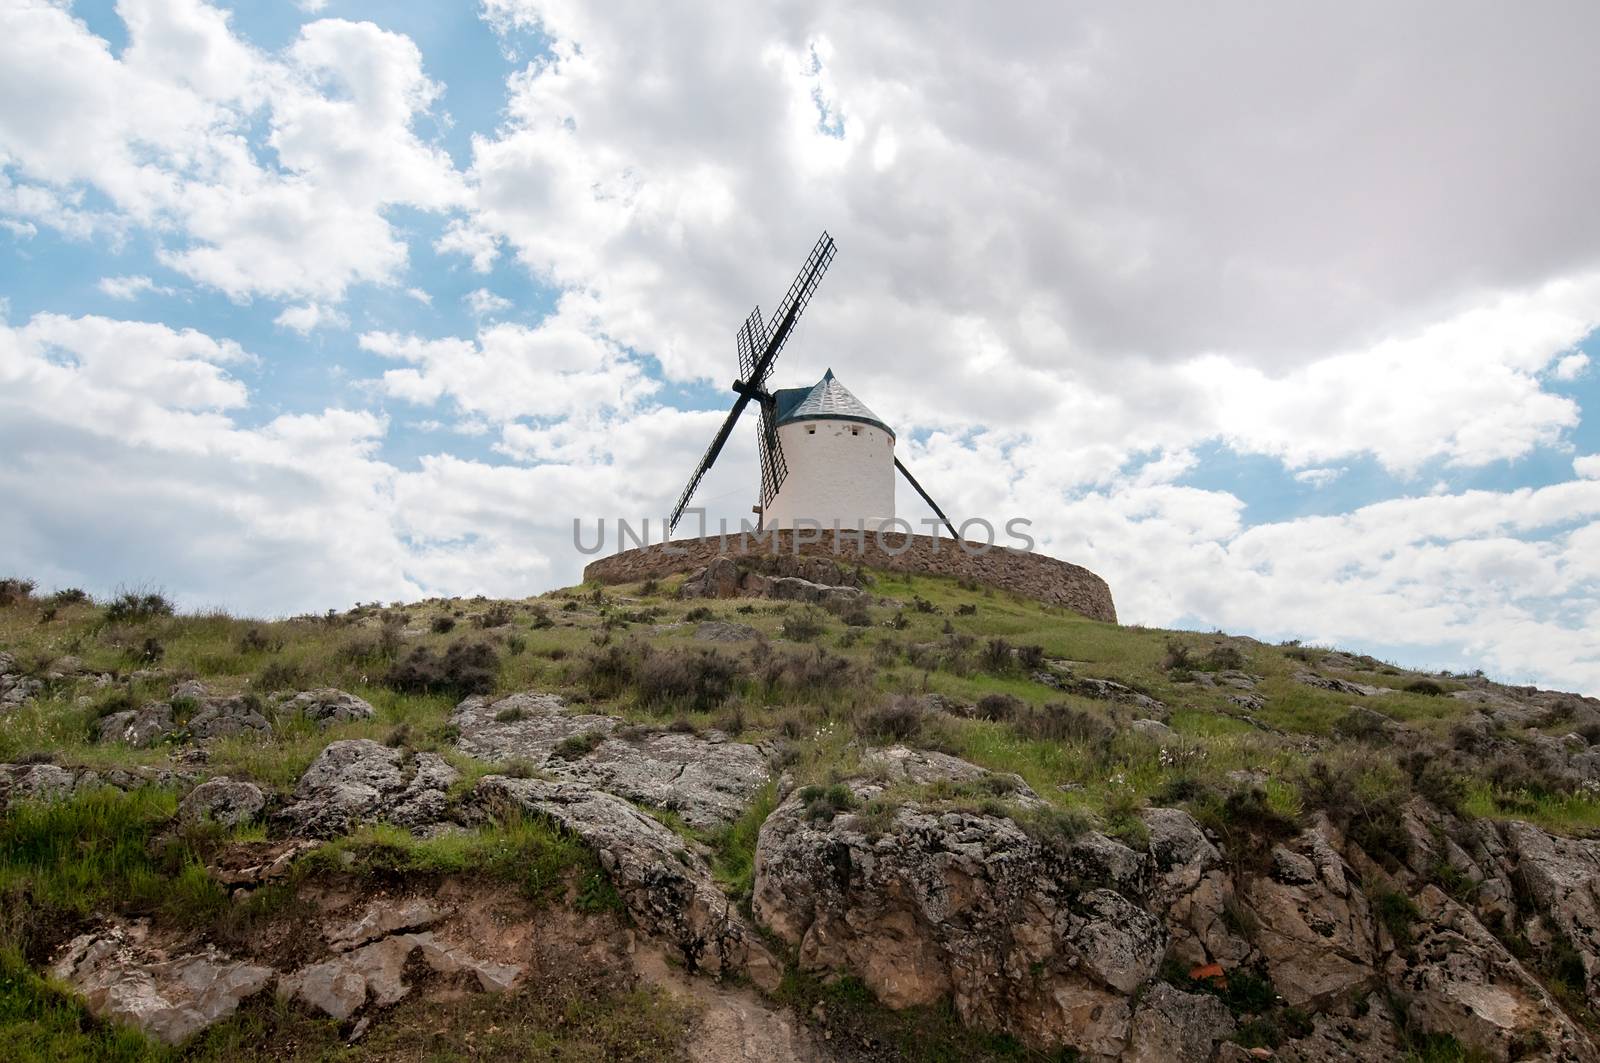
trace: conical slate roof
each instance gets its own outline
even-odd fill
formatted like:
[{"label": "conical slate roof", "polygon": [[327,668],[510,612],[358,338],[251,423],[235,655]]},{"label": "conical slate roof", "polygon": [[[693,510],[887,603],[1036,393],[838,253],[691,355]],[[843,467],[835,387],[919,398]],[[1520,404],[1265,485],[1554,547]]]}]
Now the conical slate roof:
[{"label": "conical slate roof", "polygon": [[810,388],[783,389],[775,394],[777,401],[778,424],[812,420],[841,420],[861,422],[875,426],[894,436],[893,430],[849,391],[829,369],[818,383]]}]

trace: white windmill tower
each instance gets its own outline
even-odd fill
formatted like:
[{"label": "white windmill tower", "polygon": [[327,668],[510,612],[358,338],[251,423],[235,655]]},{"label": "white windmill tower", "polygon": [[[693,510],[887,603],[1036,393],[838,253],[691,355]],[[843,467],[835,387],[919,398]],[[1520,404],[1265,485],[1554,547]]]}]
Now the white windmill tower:
[{"label": "white windmill tower", "polygon": [[739,396],[680,496],[669,519],[669,532],[676,527],[704,475],[715,461],[747,404],[753,399],[760,402],[759,451],[761,469],[760,506],[762,529],[791,528],[804,524],[874,531],[895,518],[893,472],[897,468],[956,538],[960,537],[948,518],[894,454],[895,433],[828,371],[815,386],[768,391],[764,386],[774,362],[836,251],[831,237],[824,232],[786,294],[769,330],[757,306],[736,335],[740,376],[731,387]]}]

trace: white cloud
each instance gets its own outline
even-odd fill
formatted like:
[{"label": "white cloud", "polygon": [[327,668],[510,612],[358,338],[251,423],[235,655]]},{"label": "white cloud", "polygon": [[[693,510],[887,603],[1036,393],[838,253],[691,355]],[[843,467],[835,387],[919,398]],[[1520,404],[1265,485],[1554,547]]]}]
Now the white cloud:
[{"label": "white cloud", "polygon": [[448,224],[444,233],[434,244],[435,250],[442,254],[460,254],[469,258],[473,269],[480,273],[488,273],[499,253],[498,241],[494,234],[474,226],[462,219],[454,219]]},{"label": "white cloud", "polygon": [[1552,375],[1558,380],[1565,381],[1572,381],[1580,377],[1590,364],[1589,356],[1581,352],[1576,352],[1561,358],[1557,361]]},{"label": "white cloud", "polygon": [[1295,472],[1292,477],[1297,481],[1319,489],[1336,481],[1348,471],[1345,467],[1323,467],[1305,469]]},{"label": "white cloud", "polygon": [[302,11],[309,14],[321,13],[328,5],[329,0],[295,0],[296,6]]},{"label": "white cloud", "polygon": [[432,296],[426,291],[417,287],[410,287],[405,290],[406,295],[416,301],[424,305],[432,305]]},{"label": "white cloud", "polygon": [[467,294],[463,299],[472,314],[478,318],[496,316],[512,307],[510,300],[497,295],[485,288],[478,288]]},{"label": "white cloud", "polygon": [[125,301],[133,301],[144,293],[163,294],[172,294],[173,289],[155,284],[150,277],[143,275],[114,276],[102,277],[97,285],[100,291],[112,298]]},{"label": "white cloud", "polygon": [[[368,24],[326,19],[308,24],[281,56],[264,54],[232,33],[228,14],[196,0],[127,0],[117,8],[127,24],[128,45],[119,57],[63,8],[52,4],[14,5],[0,13],[0,96],[31,101],[0,113],[0,159],[17,179],[0,184],[0,209],[82,236],[111,225],[141,225],[177,235],[158,256],[165,265],[241,300],[256,294],[336,302],[352,283],[393,281],[407,261],[406,244],[382,212],[394,204],[435,211],[462,205],[468,193],[444,152],[421,141],[411,126],[432,107],[440,89],[422,71],[420,52],[409,39]],[[109,211],[86,211],[76,205],[89,188],[113,205]],[[267,116],[266,144],[251,144],[246,137],[256,116]]]},{"label": "white cloud", "polygon": [[1590,479],[1600,479],[1600,454],[1575,457],[1573,463],[1574,471],[1580,477]]},{"label": "white cloud", "polygon": [[305,336],[317,328],[342,328],[348,326],[348,319],[341,313],[329,307],[314,302],[286,308],[274,319],[274,323],[280,327],[289,329]]}]

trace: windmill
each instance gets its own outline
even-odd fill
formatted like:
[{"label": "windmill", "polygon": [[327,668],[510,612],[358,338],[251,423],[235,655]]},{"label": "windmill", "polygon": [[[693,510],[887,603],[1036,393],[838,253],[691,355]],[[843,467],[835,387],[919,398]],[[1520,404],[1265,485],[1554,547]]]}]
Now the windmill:
[{"label": "windmill", "polygon": [[[779,430],[780,416],[778,397],[766,386],[774,364],[835,254],[835,244],[825,231],[817,242],[768,323],[764,322],[758,305],[735,334],[739,373],[731,388],[737,395],[727,416],[677,500],[668,522],[668,536],[676,528],[700,483],[721,452],[738,420],[752,401],[759,403],[758,450],[760,465],[760,509],[765,523],[769,508],[790,475]],[[889,452],[892,456],[893,434],[833,380],[831,369],[815,389],[788,389],[785,394],[795,396],[827,387],[856,405],[877,426],[888,432]],[[896,456],[892,463],[956,539],[961,537],[944,513]],[[867,420],[850,415],[847,420]]]}]

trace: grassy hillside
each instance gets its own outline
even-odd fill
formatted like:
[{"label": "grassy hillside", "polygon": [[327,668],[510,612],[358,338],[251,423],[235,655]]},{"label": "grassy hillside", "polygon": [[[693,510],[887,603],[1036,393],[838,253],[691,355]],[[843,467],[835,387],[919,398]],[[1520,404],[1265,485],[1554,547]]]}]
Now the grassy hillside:
[{"label": "grassy hillside", "polygon": [[[1092,824],[1132,840],[1145,830],[1135,814],[1145,804],[1180,805],[1225,837],[1328,813],[1378,854],[1399,827],[1399,806],[1415,791],[1466,816],[1525,818],[1561,834],[1600,827],[1600,798],[1516,753],[1540,734],[1562,737],[1571,727],[1558,699],[1524,733],[1504,733],[1497,757],[1473,756],[1459,725],[1477,706],[1452,694],[1485,686],[1480,677],[1427,675],[1333,651],[1211,634],[1113,626],[1000,592],[942,579],[871,572],[871,603],[832,610],[772,600],[680,600],[677,578],[624,587],[578,587],[520,601],[440,599],[268,622],[214,613],[175,616],[160,595],[128,594],[100,604],[74,591],[45,595],[16,580],[0,585],[0,648],[40,692],[0,717],[0,760],[231,776],[286,793],[327,742],[358,737],[441,754],[461,771],[460,793],[488,772],[517,774],[518,764],[481,764],[455,750],[449,715],[462,696],[538,690],[650,727],[719,731],[761,744],[825,814],[865,748],[895,741],[940,750],[1022,778],[1050,804],[1047,811],[1013,809],[1004,788],[902,787],[878,799],[885,812],[907,798],[1013,813],[1031,829],[1073,832]],[[205,869],[221,846],[265,843],[260,825],[226,835],[165,830],[177,798],[169,789],[85,794],[57,806],[13,806],[0,821],[0,1025],[31,1032],[40,1058],[164,1058],[165,1051],[96,1026],[26,968],[94,911],[113,908],[199,928],[210,941],[246,933],[284,892],[260,891],[242,911]],[[582,849],[539,825],[509,823],[468,836],[421,842],[393,829],[368,829],[304,860],[304,875],[325,870],[444,874],[474,869],[520,887],[531,903],[556,894],[604,910],[605,884]],[[276,719],[272,735],[215,739],[202,752],[172,741],[146,748],[96,741],[96,722],[110,713],[168,698],[175,681],[198,678],[214,693],[259,697],[334,686],[370,701],[375,718],[321,728],[299,717]],[[650,1058],[671,1005],[623,995],[572,1044],[610,1044],[611,1058]],[[732,827],[700,837],[666,812],[659,817],[715,854],[718,873],[735,898],[748,895],[755,837],[776,793],[770,785]],[[325,1046],[310,1020],[262,1017],[259,1008],[212,1031],[188,1056],[237,1055],[253,1021]],[[180,733],[191,706],[171,698]],[[1337,680],[1380,689],[1357,696]],[[1164,718],[1167,730],[1132,721]]]}]

